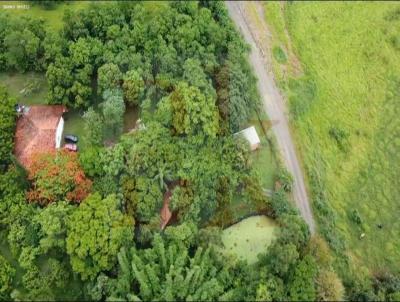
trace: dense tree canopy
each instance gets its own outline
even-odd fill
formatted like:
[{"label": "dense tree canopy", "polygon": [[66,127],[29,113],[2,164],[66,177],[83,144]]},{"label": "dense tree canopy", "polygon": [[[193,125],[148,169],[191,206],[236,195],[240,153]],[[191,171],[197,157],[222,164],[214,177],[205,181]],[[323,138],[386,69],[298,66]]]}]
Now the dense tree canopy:
[{"label": "dense tree canopy", "polygon": [[0,65],[2,70],[16,70],[24,72],[29,70],[32,71],[41,71],[45,68],[44,53],[44,39],[46,35],[44,21],[39,19],[34,19],[27,17],[17,18],[13,18],[3,11],[0,14]]},{"label": "dense tree canopy", "polygon": [[14,132],[16,120],[16,112],[15,108],[16,100],[9,95],[4,86],[0,86],[0,142],[1,140],[0,149],[0,172],[5,170],[8,164],[10,163],[14,140]]},{"label": "dense tree canopy", "polygon": [[12,289],[12,281],[14,277],[15,273],[15,271],[3,256],[0,255],[0,299],[3,300],[7,300],[11,297],[9,295]]},{"label": "dense tree canopy", "polygon": [[[168,95],[176,87],[175,95],[189,96],[189,90],[193,94],[193,87],[183,93],[181,85],[176,86],[177,82],[184,80],[191,86],[197,87],[200,91],[207,103],[215,105],[218,94],[212,84],[215,78],[219,84],[217,91],[226,89],[226,93],[219,92],[218,103],[224,113],[223,118],[229,121],[231,131],[235,131],[250,117],[251,113],[259,104],[255,81],[244,55],[247,49],[238,37],[221,4],[214,5],[204,4],[210,8],[202,7],[195,1],[185,10],[182,3],[168,5],[158,12],[153,13],[144,8],[142,4],[131,5],[123,4],[106,4],[98,7],[80,11],[74,15],[68,11],[64,17],[65,24],[62,37],[67,43],[57,43],[45,54],[51,54],[47,75],[50,86],[49,101],[55,103],[63,103],[76,108],[90,106],[96,88],[101,93],[107,89],[123,88],[125,101],[129,104],[139,104],[145,97],[149,97],[153,102],[157,102],[164,96]],[[218,72],[224,66],[228,70],[226,81],[220,79],[222,73]],[[194,114],[194,108],[186,104],[188,113]],[[215,120],[215,113],[211,109],[209,119]],[[92,78],[97,75],[97,86],[93,85]],[[203,98],[196,96],[199,101]]]},{"label": "dense tree canopy", "polygon": [[[125,300],[138,299],[145,300],[188,301],[203,301],[216,300],[224,291],[224,283],[225,273],[219,260],[215,257],[210,249],[205,250],[198,248],[192,256],[189,250],[181,243],[165,244],[159,235],[154,238],[152,248],[142,250],[138,250],[133,248],[128,251],[122,249],[118,255],[119,263],[119,273],[117,281],[111,287],[108,294],[110,299],[121,299]],[[133,285],[138,284],[138,287]]]},{"label": "dense tree canopy", "polygon": [[125,111],[125,106],[121,90],[105,90],[103,94],[103,98],[105,101],[101,104],[102,108],[103,118],[104,124],[114,135],[118,135],[122,132],[123,124],[123,115]]},{"label": "dense tree canopy", "polygon": [[178,135],[195,135],[201,133],[203,133],[214,138],[218,131],[218,114],[213,99],[202,94],[197,87],[190,86],[183,82],[179,82],[166,101],[170,103],[172,114],[172,124],[175,130]]},{"label": "dense tree canopy", "polygon": [[117,65],[112,63],[107,63],[103,65],[98,69],[98,87],[101,92],[103,92],[106,90],[111,90],[116,89],[120,87],[120,83],[122,80],[122,74]]},{"label": "dense tree canopy", "polygon": [[116,260],[117,253],[121,246],[130,243],[125,241],[132,233],[132,220],[123,214],[118,208],[118,201],[115,195],[111,195],[102,200],[99,194],[93,194],[88,197],[70,217],[68,221],[66,245],[68,254],[70,255],[71,263],[73,270],[81,275],[83,280],[95,278],[98,273],[102,271],[111,269]]},{"label": "dense tree canopy", "polygon": [[144,90],[144,82],[142,78],[142,73],[141,69],[137,70],[131,70],[126,73],[123,79],[123,87],[125,99],[128,104],[134,105],[138,105],[140,100],[143,96]]}]

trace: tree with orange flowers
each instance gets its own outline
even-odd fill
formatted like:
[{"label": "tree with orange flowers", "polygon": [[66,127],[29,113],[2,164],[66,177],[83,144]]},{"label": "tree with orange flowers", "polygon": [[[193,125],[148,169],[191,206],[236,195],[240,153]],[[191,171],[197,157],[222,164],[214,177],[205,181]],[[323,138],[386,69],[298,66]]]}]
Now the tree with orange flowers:
[{"label": "tree with orange flowers", "polygon": [[30,167],[28,177],[32,184],[32,187],[27,196],[28,201],[38,203],[41,205],[47,205],[55,201],[64,200],[71,202],[78,203],[84,199],[91,192],[92,182],[85,175],[83,170],[80,166],[77,155],[78,154],[64,150],[59,151],[39,154],[34,155],[32,163]]}]

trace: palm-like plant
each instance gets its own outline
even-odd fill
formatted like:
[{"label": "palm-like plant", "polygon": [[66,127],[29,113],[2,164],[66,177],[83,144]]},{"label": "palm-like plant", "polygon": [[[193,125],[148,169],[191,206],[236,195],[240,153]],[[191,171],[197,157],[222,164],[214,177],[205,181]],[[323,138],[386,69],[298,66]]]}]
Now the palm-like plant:
[{"label": "palm-like plant", "polygon": [[160,189],[163,190],[163,189],[168,190],[168,187],[167,182],[169,182],[172,180],[172,176],[171,172],[168,168],[166,164],[164,162],[164,164],[158,167],[158,173],[154,176],[153,180],[155,180],[159,182]]}]

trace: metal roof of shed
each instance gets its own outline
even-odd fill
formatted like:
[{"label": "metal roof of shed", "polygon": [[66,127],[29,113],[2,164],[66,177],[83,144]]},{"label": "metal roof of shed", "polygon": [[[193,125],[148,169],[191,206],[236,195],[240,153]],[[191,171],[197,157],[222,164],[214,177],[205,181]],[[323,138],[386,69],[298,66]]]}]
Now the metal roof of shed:
[{"label": "metal roof of shed", "polygon": [[260,144],[260,139],[254,126],[252,126],[235,133],[235,135],[243,135],[244,138],[248,141],[251,146]]}]

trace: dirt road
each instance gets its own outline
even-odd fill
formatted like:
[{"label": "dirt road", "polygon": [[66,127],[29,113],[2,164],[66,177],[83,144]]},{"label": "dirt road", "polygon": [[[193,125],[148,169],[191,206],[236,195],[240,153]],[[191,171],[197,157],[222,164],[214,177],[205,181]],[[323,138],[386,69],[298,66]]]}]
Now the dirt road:
[{"label": "dirt road", "polygon": [[[301,214],[309,226],[311,233],[315,233],[315,224],[313,218],[305,185],[303,173],[297,156],[295,147],[291,137],[285,102],[280,92],[275,83],[273,74],[271,70],[268,42],[269,31],[265,22],[261,4],[257,3],[251,4],[247,2],[226,1],[229,13],[235,24],[240,30],[248,44],[251,45],[250,62],[258,79],[258,88],[265,109],[269,117],[274,123],[272,129],[276,137],[278,147],[281,153],[282,158],[288,170],[293,176],[294,181],[293,192],[293,198]],[[252,5],[257,8],[255,12],[257,16],[256,21],[254,17],[254,11],[250,19],[247,5]]]}]

